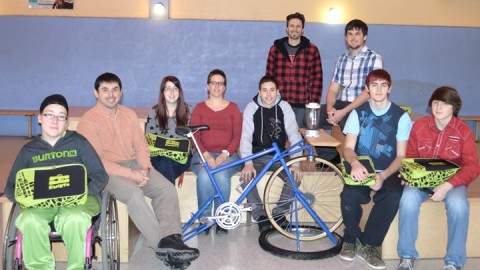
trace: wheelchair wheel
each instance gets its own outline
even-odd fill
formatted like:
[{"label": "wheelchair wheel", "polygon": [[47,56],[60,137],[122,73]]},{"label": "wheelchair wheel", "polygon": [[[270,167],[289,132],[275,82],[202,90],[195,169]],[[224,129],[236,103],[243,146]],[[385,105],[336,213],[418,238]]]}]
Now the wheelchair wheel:
[{"label": "wheelchair wheel", "polygon": [[108,269],[111,270],[120,270],[120,252],[118,212],[117,207],[116,201],[115,197],[111,194],[105,194],[102,197],[102,209],[100,221],[101,223],[101,234],[102,242],[101,246],[102,252],[102,266],[104,270]]},{"label": "wheelchair wheel", "polygon": [[2,269],[9,270],[14,269],[16,270],[25,269],[23,263],[16,258],[16,254],[17,233],[18,231],[15,225],[15,221],[20,213],[20,209],[15,202],[12,206],[8,219],[5,230],[3,245]]},{"label": "wheelchair wheel", "polygon": [[[302,156],[288,161],[287,164],[290,168],[293,164],[300,164],[303,173],[303,177],[298,187],[308,204],[312,209],[324,223],[330,232],[335,231],[343,222],[340,204],[340,194],[343,188],[344,182],[340,170],[335,166],[329,162],[317,157],[310,161],[308,156]],[[270,221],[275,229],[285,236],[292,239],[297,239],[297,232],[301,241],[308,241],[320,239],[326,236],[325,230],[320,229],[318,225],[298,199],[293,196],[293,189],[282,166],[272,174],[267,183],[264,194],[265,209]],[[295,229],[297,222],[299,227]]]}]

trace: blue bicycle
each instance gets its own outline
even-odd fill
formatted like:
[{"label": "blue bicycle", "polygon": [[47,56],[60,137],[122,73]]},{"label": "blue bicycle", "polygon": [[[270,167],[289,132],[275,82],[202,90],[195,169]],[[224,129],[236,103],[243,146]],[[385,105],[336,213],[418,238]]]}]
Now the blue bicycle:
[{"label": "blue bicycle", "polygon": [[[330,162],[314,156],[313,147],[307,144],[303,145],[303,140],[283,151],[274,142],[271,148],[234,162],[211,169],[200,151],[194,134],[202,130],[208,130],[208,126],[185,126],[176,128],[176,133],[190,138],[200,155],[202,163],[211,180],[215,193],[189,220],[182,228],[182,232],[186,241],[206,230],[214,224],[225,229],[233,229],[239,226],[242,221],[243,212],[252,211],[248,204],[241,204],[253,188],[276,162],[280,162],[282,166],[272,173],[267,182],[264,193],[264,206],[269,220],[274,228],[264,231],[259,238],[259,243],[263,249],[276,255],[296,259],[320,259],[334,256],[339,253],[343,243],[342,237],[334,232],[342,223],[339,194],[342,190],[344,182],[341,171]],[[247,186],[235,202],[228,202],[222,195],[214,177],[215,173],[244,163],[265,155],[274,155],[270,161]],[[222,203],[217,209],[214,216],[200,219],[200,225],[192,226],[201,215],[218,198]],[[296,182],[292,176],[289,169],[294,164],[302,169],[302,179]],[[289,159],[291,155],[305,151],[309,154],[297,158]],[[322,241],[312,240],[329,239]]]}]

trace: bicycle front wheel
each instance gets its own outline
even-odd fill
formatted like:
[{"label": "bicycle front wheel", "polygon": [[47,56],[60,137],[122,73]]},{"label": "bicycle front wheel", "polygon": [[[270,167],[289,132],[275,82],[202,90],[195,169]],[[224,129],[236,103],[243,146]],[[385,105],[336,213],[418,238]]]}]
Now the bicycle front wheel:
[{"label": "bicycle front wheel", "polygon": [[[330,232],[335,231],[343,222],[340,204],[340,194],[343,188],[344,183],[342,175],[339,169],[331,163],[323,159],[316,157],[310,161],[308,156],[302,156],[291,160],[287,162],[288,168],[295,164],[299,165],[303,174],[302,180],[296,184],[308,204],[326,226]],[[265,209],[272,225],[282,234],[292,239],[297,239],[297,232],[299,235],[299,240],[306,241],[316,240],[326,236],[326,232],[318,228],[318,224],[297,198],[285,172],[282,166],[270,176],[265,188],[264,197]],[[298,222],[298,230],[295,228]]]},{"label": "bicycle front wheel", "polygon": [[[332,231],[332,234],[336,241],[334,244],[329,238],[325,238],[315,241],[304,241],[299,244],[296,240],[285,237],[274,228],[271,228],[261,233],[259,237],[259,244],[264,250],[274,255],[290,259],[305,260],[315,260],[329,258],[337,255],[341,250],[343,243],[343,238],[338,234]],[[305,230],[322,232],[321,228],[313,226],[303,226],[298,228],[301,230]]]}]

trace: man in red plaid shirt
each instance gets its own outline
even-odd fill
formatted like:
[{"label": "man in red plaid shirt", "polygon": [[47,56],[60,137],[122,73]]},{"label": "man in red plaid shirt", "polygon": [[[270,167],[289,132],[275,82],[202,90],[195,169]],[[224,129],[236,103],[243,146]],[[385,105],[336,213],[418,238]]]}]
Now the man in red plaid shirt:
[{"label": "man in red plaid shirt", "polygon": [[269,52],[266,68],[266,75],[270,75],[275,77],[279,83],[279,88],[283,99],[291,105],[295,113],[297,122],[300,127],[304,127],[305,104],[313,102],[320,103],[321,99],[323,82],[323,75],[320,54],[316,45],[310,42],[310,40],[302,35],[304,31],[305,18],[303,14],[297,12],[287,16],[286,21],[287,26],[286,31],[288,36],[275,41]]}]

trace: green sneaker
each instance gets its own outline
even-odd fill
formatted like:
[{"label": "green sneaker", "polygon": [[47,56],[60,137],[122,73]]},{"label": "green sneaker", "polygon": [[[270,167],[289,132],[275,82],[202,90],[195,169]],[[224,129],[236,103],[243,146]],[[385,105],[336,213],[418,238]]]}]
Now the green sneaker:
[{"label": "green sneaker", "polygon": [[363,260],[373,269],[386,269],[386,265],[385,264],[375,247],[367,244],[365,245],[358,241],[357,242],[355,252],[357,257],[358,257]]},{"label": "green sneaker", "polygon": [[354,243],[348,243],[344,242],[341,250],[339,254],[339,256],[342,260],[349,261],[353,261],[355,256],[355,250],[356,244]]}]

